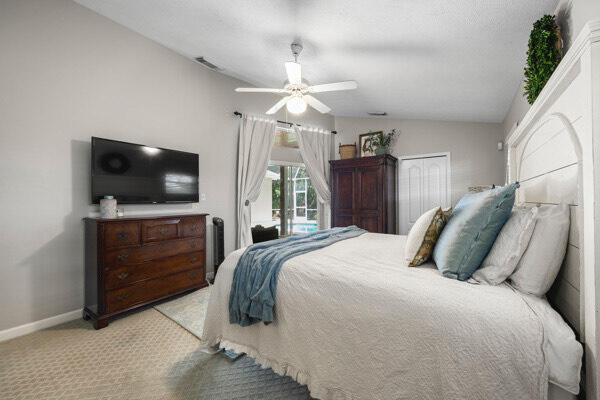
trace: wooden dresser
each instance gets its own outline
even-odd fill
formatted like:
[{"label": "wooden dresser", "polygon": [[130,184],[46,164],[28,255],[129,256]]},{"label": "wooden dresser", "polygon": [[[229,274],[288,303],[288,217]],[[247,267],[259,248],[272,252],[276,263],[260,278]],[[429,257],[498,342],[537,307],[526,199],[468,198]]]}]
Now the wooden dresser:
[{"label": "wooden dresser", "polygon": [[395,234],[397,222],[396,216],[397,200],[396,175],[397,159],[390,155],[376,156],[330,161],[331,215],[331,227],[339,227],[355,225],[370,232]]},{"label": "wooden dresser", "polygon": [[208,285],[205,275],[206,221],[206,214],[187,214],[180,215],[133,217],[111,219],[85,218],[85,298],[84,319],[93,319],[95,328],[100,329],[107,326],[109,318],[130,310],[173,295]]}]

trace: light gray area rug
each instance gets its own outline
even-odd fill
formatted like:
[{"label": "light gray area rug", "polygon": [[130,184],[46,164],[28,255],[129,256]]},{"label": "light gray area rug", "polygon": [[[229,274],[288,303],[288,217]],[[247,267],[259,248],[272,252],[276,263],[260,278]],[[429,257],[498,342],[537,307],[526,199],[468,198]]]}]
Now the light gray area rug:
[{"label": "light gray area rug", "polygon": [[[307,387],[299,384],[289,377],[283,377],[277,374],[269,368],[265,369],[254,363],[253,359],[245,355],[234,361],[229,359],[221,353],[211,356],[213,366],[211,376],[203,394],[208,398],[217,400],[234,399],[296,399],[300,400],[311,399]],[[198,338],[202,336],[203,325],[210,293],[210,287],[208,287],[168,302],[153,307]]]},{"label": "light gray area rug", "polygon": [[178,324],[198,338],[201,338],[203,329],[204,321],[210,294],[210,285],[209,287],[201,289],[174,300],[156,305],[154,308]]}]

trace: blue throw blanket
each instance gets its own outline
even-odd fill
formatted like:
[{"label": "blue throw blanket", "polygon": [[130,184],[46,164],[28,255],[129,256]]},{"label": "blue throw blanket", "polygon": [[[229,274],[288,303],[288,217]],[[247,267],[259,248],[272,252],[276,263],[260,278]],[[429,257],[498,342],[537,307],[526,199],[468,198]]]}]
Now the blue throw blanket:
[{"label": "blue throw blanket", "polygon": [[248,247],[239,260],[234,272],[229,301],[229,317],[230,323],[248,326],[262,320],[266,324],[273,322],[273,310],[279,272],[283,263],[293,257],[328,246],[339,241],[359,236],[366,232],[355,226],[342,228],[337,228],[255,244]]}]

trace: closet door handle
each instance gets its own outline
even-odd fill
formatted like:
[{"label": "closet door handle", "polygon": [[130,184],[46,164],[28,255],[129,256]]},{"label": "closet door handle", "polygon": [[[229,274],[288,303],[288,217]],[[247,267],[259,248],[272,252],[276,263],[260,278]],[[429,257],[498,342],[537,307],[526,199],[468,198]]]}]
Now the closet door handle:
[{"label": "closet door handle", "polygon": [[122,280],[126,278],[130,275],[128,272],[123,272],[118,275],[117,276],[118,279]]},{"label": "closet door handle", "polygon": [[117,257],[119,261],[123,261],[127,259],[129,256],[129,254],[127,253],[122,253],[117,256]]}]

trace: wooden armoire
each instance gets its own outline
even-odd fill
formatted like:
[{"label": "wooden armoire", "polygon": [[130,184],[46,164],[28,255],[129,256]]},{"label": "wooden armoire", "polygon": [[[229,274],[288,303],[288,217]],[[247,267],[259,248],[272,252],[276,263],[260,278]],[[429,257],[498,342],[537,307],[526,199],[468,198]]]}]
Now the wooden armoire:
[{"label": "wooden armoire", "polygon": [[397,192],[396,183],[397,159],[389,154],[376,156],[330,161],[331,215],[331,223],[332,227],[355,225],[370,232],[396,234],[397,222],[396,212],[397,206]]}]

